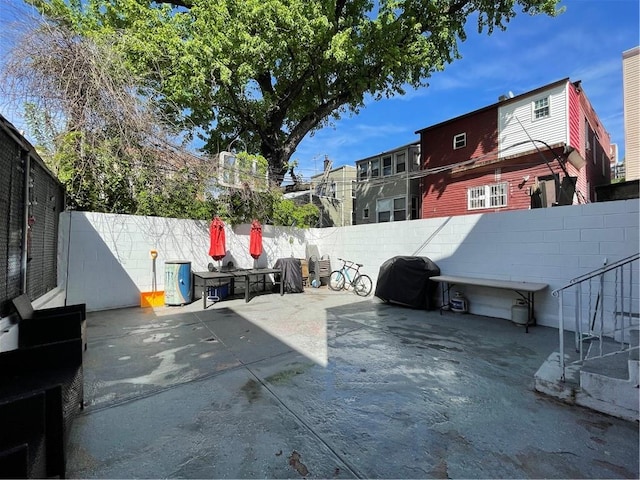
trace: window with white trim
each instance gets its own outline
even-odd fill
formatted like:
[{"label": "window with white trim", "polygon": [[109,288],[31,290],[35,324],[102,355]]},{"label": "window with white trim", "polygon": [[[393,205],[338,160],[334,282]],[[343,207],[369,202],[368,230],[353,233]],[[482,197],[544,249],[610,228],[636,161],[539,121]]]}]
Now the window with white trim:
[{"label": "window with white trim", "polygon": [[367,180],[368,174],[368,169],[369,163],[367,162],[363,162],[359,164],[358,165],[358,179],[361,181]]},{"label": "window with white trim", "polygon": [[374,178],[379,177],[380,173],[380,161],[379,159],[375,159],[371,161],[371,178]]},{"label": "window with white trim", "polygon": [[383,176],[390,176],[392,173],[392,159],[391,155],[389,155],[382,158],[382,172]]},{"label": "window with white trim", "polygon": [[406,197],[401,197],[393,199],[393,221],[401,221],[406,219]]},{"label": "window with white trim", "polygon": [[549,97],[545,97],[534,101],[533,108],[533,119],[535,120],[548,117],[550,116]]},{"label": "window with white trim", "polygon": [[222,153],[220,157],[222,170],[222,185],[233,185],[235,180],[236,166],[236,158],[235,154],[231,153]]},{"label": "window with white trim", "polygon": [[496,184],[473,187],[468,189],[468,210],[474,210],[488,208],[497,208],[507,206],[507,193],[508,185],[506,182]]},{"label": "window with white trim", "polygon": [[466,133],[463,132],[458,134],[453,137],[453,147],[454,149],[458,149],[462,148],[466,146]]},{"label": "window with white trim", "polygon": [[381,199],[376,201],[377,223],[387,222],[391,222],[391,218],[392,200],[390,199]]},{"label": "window with white trim", "polygon": [[418,208],[419,202],[418,204],[418,199],[416,196],[412,196],[411,199],[411,219],[417,219],[419,218],[418,213]]},{"label": "window with white trim", "polygon": [[406,171],[406,154],[407,153],[403,152],[402,153],[398,153],[395,155],[396,165],[396,173],[401,173]]},{"label": "window with white trim", "polygon": [[395,221],[401,221],[406,219],[406,196],[392,198],[382,199],[376,201],[377,222],[379,223]]}]

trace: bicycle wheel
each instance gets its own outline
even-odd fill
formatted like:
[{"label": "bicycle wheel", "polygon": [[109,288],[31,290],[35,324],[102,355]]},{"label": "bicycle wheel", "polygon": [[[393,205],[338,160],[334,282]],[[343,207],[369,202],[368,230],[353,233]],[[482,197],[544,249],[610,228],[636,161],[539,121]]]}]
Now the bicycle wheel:
[{"label": "bicycle wheel", "polygon": [[358,276],[354,281],[354,290],[357,295],[362,296],[368,296],[372,289],[372,281],[370,277],[364,274]]},{"label": "bicycle wheel", "polygon": [[334,270],[330,275],[329,282],[329,286],[331,290],[338,291],[344,288],[345,282],[345,278],[343,272],[338,270]]}]

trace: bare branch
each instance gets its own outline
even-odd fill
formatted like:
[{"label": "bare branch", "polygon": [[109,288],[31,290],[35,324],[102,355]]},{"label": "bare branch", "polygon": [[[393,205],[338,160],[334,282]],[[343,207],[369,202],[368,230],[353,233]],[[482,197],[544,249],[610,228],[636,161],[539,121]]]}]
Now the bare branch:
[{"label": "bare branch", "polygon": [[[192,154],[177,141],[180,129],[166,118],[160,117],[150,103],[154,92],[141,93],[140,87],[143,83],[129,72],[114,47],[108,43],[98,44],[87,38],[81,38],[62,26],[42,21],[35,28],[25,29],[4,65],[0,85],[15,101],[33,105],[33,110],[44,122],[47,137],[55,144],[51,150],[60,153],[63,148],[72,148],[77,153],[70,185],[78,189],[77,194],[82,195],[88,181],[93,184],[108,183],[108,175],[122,175],[134,190],[135,178],[144,178],[150,190],[161,191],[165,178],[185,169],[194,171],[202,169],[203,161]],[[57,173],[59,165],[53,163],[48,166]]]}]

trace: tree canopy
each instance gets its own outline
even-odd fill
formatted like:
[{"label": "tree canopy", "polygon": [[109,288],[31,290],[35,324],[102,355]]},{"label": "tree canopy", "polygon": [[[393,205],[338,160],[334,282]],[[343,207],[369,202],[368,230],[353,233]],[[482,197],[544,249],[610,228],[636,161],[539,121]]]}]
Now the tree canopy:
[{"label": "tree canopy", "polygon": [[267,159],[271,178],[279,185],[290,168],[289,160],[304,137],[346,114],[357,113],[368,97],[379,99],[405,93],[405,89],[425,86],[431,75],[459,57],[458,42],[466,40],[468,20],[474,19],[479,33],[502,29],[518,13],[557,15],[558,0],[183,0],[163,1],[139,0],[24,0],[34,5],[49,19],[99,43],[108,41],[124,59],[124,65],[138,81],[138,95],[147,96],[156,109],[188,138],[199,138],[206,152],[215,153],[225,150],[236,139],[241,138],[249,151],[259,153]]},{"label": "tree canopy", "polygon": [[148,97],[139,94],[140,79],[126,70],[122,54],[115,51],[109,38],[96,39],[74,33],[64,24],[45,21],[25,24],[20,29],[20,36],[2,70],[0,89],[23,102],[25,119],[38,151],[47,165],[65,186],[68,208],[90,211],[198,219],[210,219],[215,214],[231,224],[250,223],[255,217],[268,224],[308,227],[316,226],[320,214],[314,205],[296,205],[283,198],[282,191],[267,182],[268,163],[264,157],[243,152],[224,156],[230,164],[222,163],[218,157],[195,155],[175,137],[181,130],[151,104]]}]

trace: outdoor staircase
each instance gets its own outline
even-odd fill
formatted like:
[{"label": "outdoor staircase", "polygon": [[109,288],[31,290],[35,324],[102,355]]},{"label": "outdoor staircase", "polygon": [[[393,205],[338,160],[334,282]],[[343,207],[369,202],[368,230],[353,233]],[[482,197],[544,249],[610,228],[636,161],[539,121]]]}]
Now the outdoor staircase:
[{"label": "outdoor staircase", "polygon": [[[559,299],[559,350],[551,354],[535,375],[534,383],[536,391],[553,396],[568,403],[575,404],[628,420],[639,421],[640,399],[639,378],[640,326],[638,311],[638,254],[636,254],[572,280],[569,284],[553,292]],[[565,323],[573,317],[573,331],[565,331]],[[574,294],[572,303],[564,294],[572,290]],[[565,348],[565,343],[573,343],[572,348]]]}]

